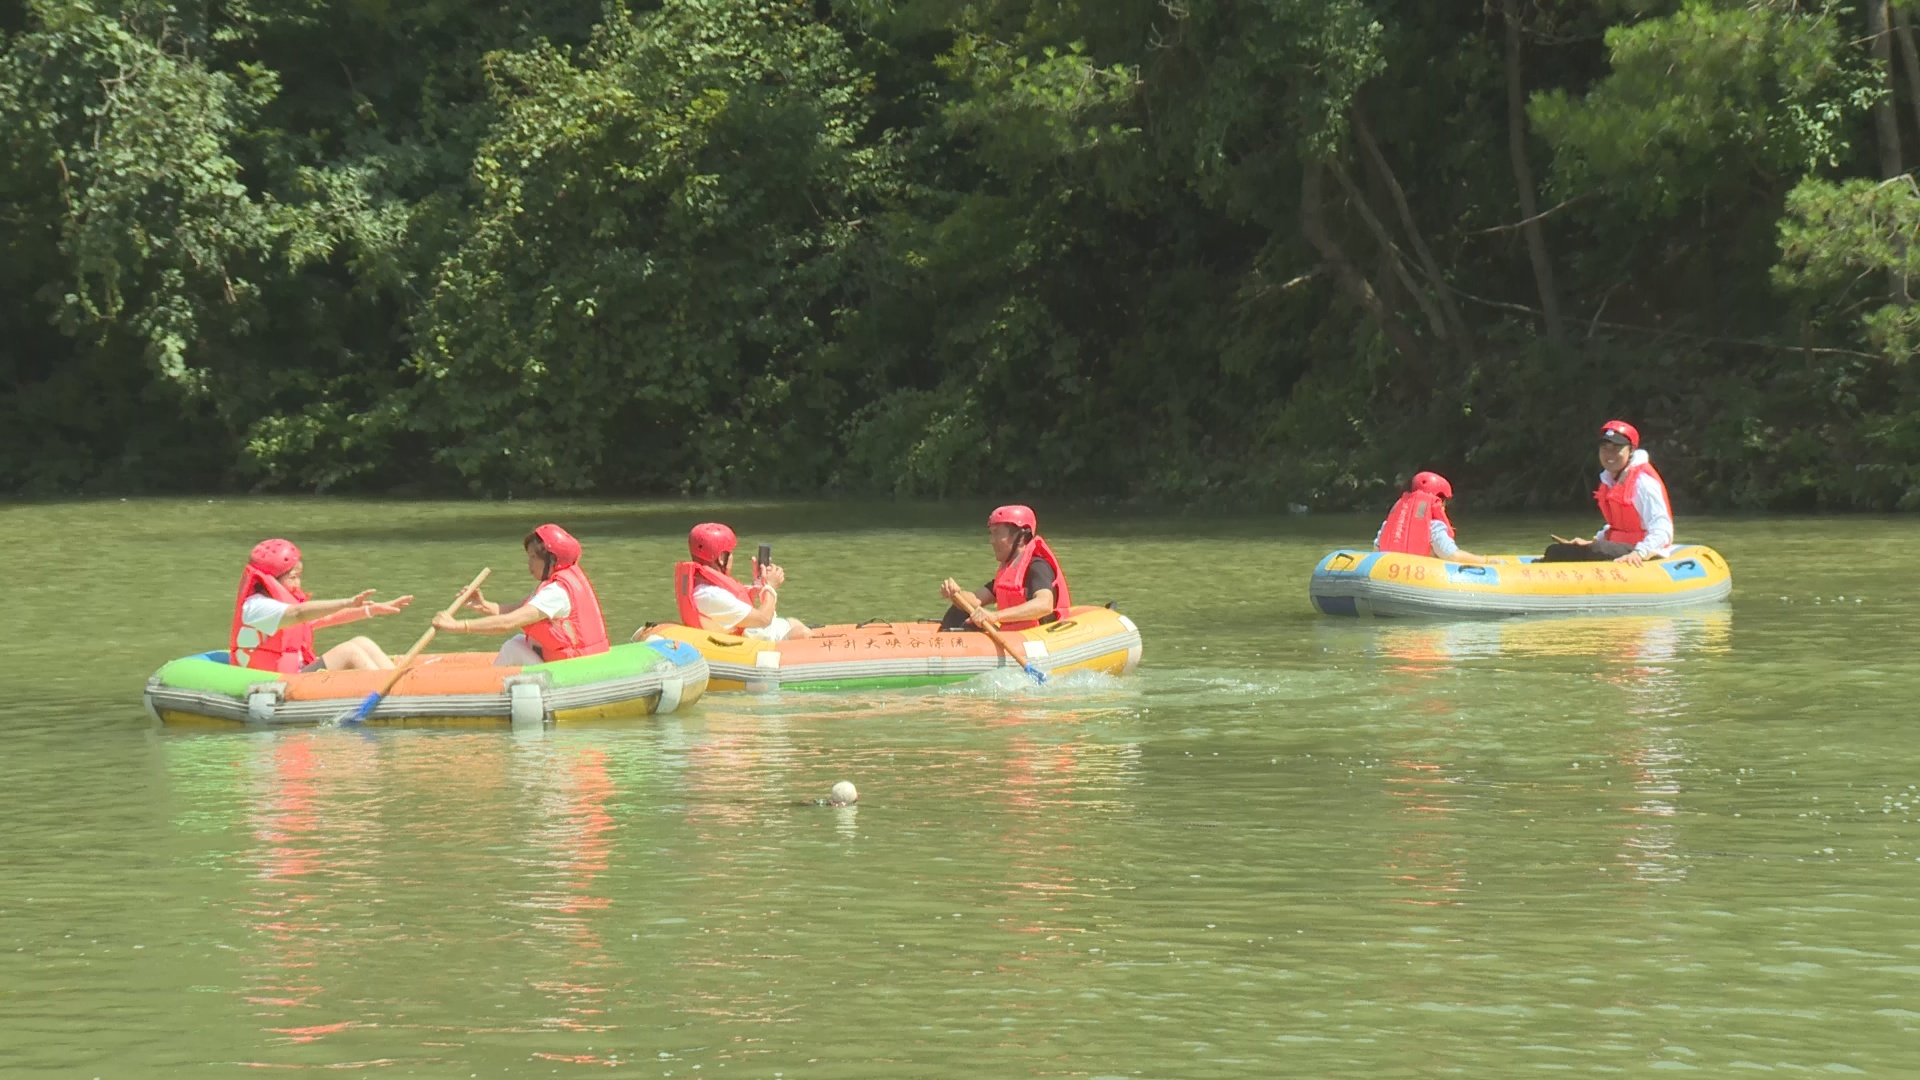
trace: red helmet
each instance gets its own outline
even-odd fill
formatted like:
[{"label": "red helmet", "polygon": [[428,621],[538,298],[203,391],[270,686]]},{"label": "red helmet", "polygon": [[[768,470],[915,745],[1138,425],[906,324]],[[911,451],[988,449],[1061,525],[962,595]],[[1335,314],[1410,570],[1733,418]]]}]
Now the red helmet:
[{"label": "red helmet", "polygon": [[1037,517],[1030,507],[1022,505],[1006,505],[998,508],[991,512],[988,519],[988,525],[1007,524],[1037,532]]},{"label": "red helmet", "polygon": [[276,538],[262,541],[253,548],[249,560],[250,565],[275,578],[284,574],[301,560],[301,553],[297,546],[288,540]]},{"label": "red helmet", "polygon": [[1610,420],[1601,427],[1601,440],[1617,442],[1624,440],[1625,444],[1634,449],[1640,449],[1640,435],[1633,425],[1621,420]]},{"label": "red helmet", "polygon": [[1439,474],[1429,471],[1422,471],[1412,477],[1409,487],[1410,491],[1430,494],[1443,499],[1452,499],[1453,493],[1450,483]]},{"label": "red helmet", "polygon": [[728,526],[718,523],[703,523],[695,526],[690,532],[688,541],[690,554],[694,559],[705,562],[716,562],[722,554],[733,552],[737,546],[737,539],[734,533]]},{"label": "red helmet", "polygon": [[558,524],[547,523],[537,528],[524,539],[523,546],[537,538],[553,561],[552,570],[564,569],[577,563],[581,554],[581,544]]}]

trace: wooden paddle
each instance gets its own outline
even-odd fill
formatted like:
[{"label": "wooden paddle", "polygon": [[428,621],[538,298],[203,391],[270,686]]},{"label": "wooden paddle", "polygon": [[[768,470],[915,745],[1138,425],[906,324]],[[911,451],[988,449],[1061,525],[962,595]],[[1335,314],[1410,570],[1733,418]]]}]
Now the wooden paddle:
[{"label": "wooden paddle", "polygon": [[[370,694],[355,708],[338,717],[337,723],[359,723],[368,718],[383,698],[388,695],[419,654],[431,641],[437,633],[437,628],[430,626],[396,665],[392,674],[380,689]],[[444,611],[445,616],[452,617],[480,587],[490,573],[490,568],[484,568]]]},{"label": "wooden paddle", "polygon": [[[1047,675],[1025,659],[1022,653],[1016,652],[1005,636],[997,627],[976,623],[1002,651],[1021,665],[1025,672],[1039,684],[1047,682]],[[961,590],[954,593],[953,601],[972,618],[982,611],[978,598],[969,592]]]}]

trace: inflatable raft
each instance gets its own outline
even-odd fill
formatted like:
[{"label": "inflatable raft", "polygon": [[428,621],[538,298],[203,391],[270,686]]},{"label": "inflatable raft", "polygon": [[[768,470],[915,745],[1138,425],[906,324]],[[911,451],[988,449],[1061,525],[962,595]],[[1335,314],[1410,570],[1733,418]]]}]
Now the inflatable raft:
[{"label": "inflatable raft", "polygon": [[[648,643],[674,642],[693,647],[705,657],[711,672],[710,690],[764,693],[782,689],[851,690],[933,686],[961,681],[1005,667],[1019,668],[981,632],[940,632],[937,622],[931,620],[832,625],[815,629],[813,637],[776,643],[668,623],[650,624],[635,635]],[[1119,676],[1135,670],[1143,648],[1137,626],[1125,616],[1105,607],[1075,607],[1062,621],[1005,635],[1026,660],[1044,672],[1095,671]]]},{"label": "inflatable raft", "polygon": [[[707,688],[708,667],[698,650],[664,641],[616,646],[603,654],[523,667],[494,667],[492,653],[423,654],[364,722],[383,725],[539,725],[580,721],[633,719],[672,711],[698,700]],[[391,671],[314,672],[285,675],[229,665],[226,652],[211,652],[171,661],[150,677],[144,696],[149,713],[167,724],[243,724],[277,726],[331,723],[385,683]]]},{"label": "inflatable raft", "polygon": [[1487,566],[1458,564],[1431,557],[1364,550],[1339,550],[1324,557],[1313,572],[1308,592],[1316,608],[1324,614],[1346,616],[1496,616],[1595,613],[1613,614],[1668,611],[1721,602],[1731,593],[1731,573],[1724,559],[1713,549],[1698,545],[1677,546],[1669,557],[1634,567],[1612,562],[1542,563],[1537,556],[1495,556],[1503,561]]}]

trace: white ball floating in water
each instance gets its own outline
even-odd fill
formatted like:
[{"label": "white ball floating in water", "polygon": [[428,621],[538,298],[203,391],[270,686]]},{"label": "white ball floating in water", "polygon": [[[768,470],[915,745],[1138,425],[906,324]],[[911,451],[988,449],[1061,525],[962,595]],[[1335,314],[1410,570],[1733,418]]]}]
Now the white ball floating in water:
[{"label": "white ball floating in water", "polygon": [[845,806],[855,804],[858,799],[858,794],[854,784],[847,781],[839,781],[832,787],[829,801],[832,806]]}]

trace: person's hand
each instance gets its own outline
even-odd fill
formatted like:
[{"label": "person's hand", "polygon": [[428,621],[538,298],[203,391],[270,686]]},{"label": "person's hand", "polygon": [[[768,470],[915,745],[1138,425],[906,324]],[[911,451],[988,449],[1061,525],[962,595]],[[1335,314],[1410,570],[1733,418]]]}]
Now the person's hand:
[{"label": "person's hand", "polygon": [[759,584],[776,590],[784,584],[785,578],[784,570],[776,564],[769,563],[761,567],[760,571]]},{"label": "person's hand", "polygon": [[365,589],[354,595],[351,599],[347,601],[347,606],[359,606],[367,603],[369,599],[378,589]]},{"label": "person's hand", "polygon": [[957,594],[962,591],[955,579],[949,578],[940,583],[940,591],[942,596],[950,601],[954,601]]},{"label": "person's hand", "polygon": [[1618,557],[1613,561],[1636,567],[1643,565],[1644,559],[1642,555],[1634,551],[1630,551]]},{"label": "person's hand", "polygon": [[444,612],[435,614],[431,624],[438,630],[452,632],[459,632],[460,620]]},{"label": "person's hand", "polygon": [[488,612],[489,606],[480,589],[476,588],[471,593],[465,603],[466,608],[486,614]]},{"label": "person's hand", "polygon": [[999,630],[1000,623],[996,614],[983,608],[977,608],[969,617],[969,621],[984,630],[989,629]]},{"label": "person's hand", "polygon": [[403,609],[408,606],[413,598],[410,594],[388,602],[375,602],[366,606],[369,617],[376,615],[389,615],[398,614]]}]

